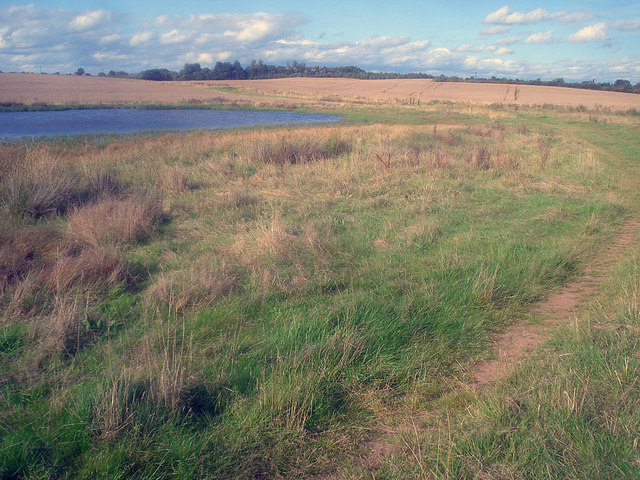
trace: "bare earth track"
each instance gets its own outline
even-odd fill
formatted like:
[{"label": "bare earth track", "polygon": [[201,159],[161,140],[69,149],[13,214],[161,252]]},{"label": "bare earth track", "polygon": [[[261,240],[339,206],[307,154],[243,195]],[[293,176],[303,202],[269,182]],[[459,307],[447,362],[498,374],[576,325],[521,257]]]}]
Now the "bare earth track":
[{"label": "bare earth track", "polygon": [[475,388],[481,388],[503,376],[537,346],[547,339],[550,329],[569,323],[571,316],[579,306],[592,300],[603,280],[606,272],[616,260],[620,258],[624,250],[640,240],[640,220],[633,218],[624,224],[621,233],[615,242],[593,263],[588,266],[582,276],[571,281],[561,290],[551,294],[531,310],[531,317],[540,323],[532,324],[523,320],[515,321],[509,329],[496,339],[494,349],[497,358],[478,363],[472,373]]},{"label": "bare earth track", "polygon": [[522,105],[537,105],[548,104],[577,107],[597,108],[602,107],[617,110],[640,109],[640,95],[614,92],[584,90],[567,88],[523,85],[481,84],[458,82],[441,83],[423,79],[389,80],[363,80],[339,78],[286,78],[282,79],[192,82],[160,82],[91,76],[0,73],[0,104],[18,103],[27,105],[42,103],[67,105],[80,104],[112,104],[127,103],[150,104],[172,104],[202,102],[235,102],[283,106],[297,104],[329,105],[339,101],[350,101],[424,104],[430,101],[448,101],[481,104],[503,103]]}]

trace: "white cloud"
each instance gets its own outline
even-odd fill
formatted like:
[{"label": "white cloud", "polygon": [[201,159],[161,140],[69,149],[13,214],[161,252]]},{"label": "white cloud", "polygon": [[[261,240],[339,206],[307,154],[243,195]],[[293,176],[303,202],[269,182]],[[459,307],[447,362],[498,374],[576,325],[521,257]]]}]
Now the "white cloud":
[{"label": "white cloud", "polygon": [[504,25],[517,24],[530,24],[554,18],[557,18],[558,14],[552,14],[544,9],[540,8],[527,13],[519,12],[512,12],[509,6],[505,5],[496,11],[490,14],[484,19],[484,23]]},{"label": "white cloud", "polygon": [[122,39],[122,35],[121,35],[117,33],[113,33],[100,38],[99,43],[101,45],[105,45],[112,44],[118,42]]},{"label": "white cloud", "polygon": [[640,18],[634,18],[636,19],[618,21],[613,24],[613,28],[617,30],[624,31],[631,31],[640,30]]},{"label": "white cloud", "polygon": [[513,45],[523,40],[519,37],[507,37],[509,38],[504,38],[499,40],[494,43],[496,45]]},{"label": "white cloud", "polygon": [[276,43],[284,45],[292,45],[305,46],[320,45],[316,42],[314,42],[310,40],[289,40],[281,39],[276,41]]},{"label": "white cloud", "polygon": [[483,20],[484,23],[493,24],[504,26],[518,24],[532,24],[547,21],[555,21],[567,23],[573,23],[590,20],[597,16],[591,12],[581,11],[570,13],[562,12],[556,12],[552,13],[542,8],[538,8],[527,13],[514,11],[507,5],[506,5],[491,13]]},{"label": "white cloud", "polygon": [[580,43],[596,41],[607,41],[606,32],[606,24],[602,22],[596,24],[585,27],[570,36],[570,41],[576,43]]},{"label": "white cloud", "polygon": [[225,26],[224,35],[240,42],[251,43],[282,39],[291,36],[296,27],[303,22],[294,16],[288,16],[281,14],[274,15],[261,12],[257,13],[244,15],[238,14],[217,14],[199,15],[198,20],[193,19],[192,24],[203,23],[209,23],[216,27]]},{"label": "white cloud", "polygon": [[537,33],[531,35],[526,39],[524,41],[525,44],[533,44],[552,43],[553,39],[553,35],[552,31],[543,32]]},{"label": "white cloud", "polygon": [[82,15],[77,16],[70,21],[69,26],[69,30],[73,32],[80,32],[88,30],[95,27],[97,25],[111,21],[111,12],[106,10],[95,10]]},{"label": "white cloud", "polygon": [[493,53],[496,55],[502,55],[511,54],[515,52],[511,49],[506,47],[500,47],[502,48],[497,48]]},{"label": "white cloud", "polygon": [[160,36],[160,43],[163,44],[181,43],[186,41],[189,37],[187,34],[176,29],[174,29],[169,32],[165,33]]},{"label": "white cloud", "polygon": [[455,51],[460,52],[478,53],[481,52],[489,52],[498,55],[510,54],[513,53],[513,50],[505,47],[499,47],[495,45],[480,45],[468,44],[464,44],[457,47]]},{"label": "white cloud", "polygon": [[485,28],[481,33],[483,35],[493,35],[504,34],[510,32],[511,28],[511,26],[507,25],[496,25],[494,26]]},{"label": "white cloud", "polygon": [[138,46],[146,44],[150,42],[156,38],[156,33],[149,31],[132,36],[129,41],[130,46]]},{"label": "white cloud", "polygon": [[566,23],[574,23],[586,21],[591,20],[597,17],[594,13],[583,11],[579,11],[581,12],[576,12],[559,16],[558,19],[559,20]]}]

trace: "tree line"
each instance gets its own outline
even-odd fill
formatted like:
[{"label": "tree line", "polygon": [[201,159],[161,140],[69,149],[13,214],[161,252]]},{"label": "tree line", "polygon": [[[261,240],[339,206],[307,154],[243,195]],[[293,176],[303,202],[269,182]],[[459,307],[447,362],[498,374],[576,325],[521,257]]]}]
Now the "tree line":
[{"label": "tree line", "polygon": [[[599,90],[615,91],[631,93],[640,93],[640,82],[634,85],[629,80],[619,79],[612,83],[608,82],[585,81],[581,82],[567,82],[562,78],[546,81],[540,79],[528,80],[491,77],[483,78],[473,76],[465,78],[456,76],[435,75],[420,73],[369,72],[356,66],[329,67],[317,65],[310,66],[294,61],[283,66],[265,64],[262,60],[254,60],[244,68],[239,61],[230,62],[216,62],[213,68],[203,67],[198,63],[186,63],[180,71],[173,71],[166,69],[153,69],[145,70],[137,74],[131,74],[121,71],[117,72],[111,71],[107,74],[101,72],[100,76],[134,78],[152,81],[183,81],[268,79],[294,77],[343,78],[368,79],[432,79],[439,82],[456,82],[460,81],[478,83],[502,83],[506,84],[552,86]],[[83,69],[78,69],[77,74]]]}]

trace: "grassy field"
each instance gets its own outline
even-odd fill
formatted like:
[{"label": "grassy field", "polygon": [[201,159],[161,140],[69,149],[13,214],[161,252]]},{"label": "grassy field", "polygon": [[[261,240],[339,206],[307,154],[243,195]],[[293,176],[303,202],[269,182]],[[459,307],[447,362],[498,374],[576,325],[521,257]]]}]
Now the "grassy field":
[{"label": "grassy field", "polygon": [[[484,393],[453,388],[468,381],[474,364],[491,355],[491,339],[536,302],[574,276],[614,238],[624,220],[639,213],[640,119],[636,114],[554,108],[531,109],[434,103],[418,106],[352,105],[344,123],[328,126],[246,129],[105,140],[64,139],[0,144],[0,478],[390,478],[637,478],[640,405],[638,338],[639,249],[618,263],[597,304],[559,332],[541,354]],[[395,453],[367,462],[369,446],[383,425],[403,422],[421,411],[419,426],[396,437]]]}]

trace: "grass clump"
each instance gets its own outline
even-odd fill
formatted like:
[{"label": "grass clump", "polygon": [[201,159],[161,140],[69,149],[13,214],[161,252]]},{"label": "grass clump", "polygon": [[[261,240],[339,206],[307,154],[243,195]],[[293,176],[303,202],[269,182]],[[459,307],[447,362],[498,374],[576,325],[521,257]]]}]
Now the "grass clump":
[{"label": "grass clump", "polygon": [[335,136],[331,136],[323,139],[305,139],[294,141],[283,138],[278,142],[255,143],[250,145],[247,155],[249,161],[255,163],[263,163],[283,165],[288,164],[301,164],[323,160],[329,158],[339,157],[348,153],[352,150],[352,145],[348,140]]},{"label": "grass clump", "polygon": [[77,241],[95,247],[124,244],[138,243],[147,239],[162,217],[162,207],[159,203],[148,199],[106,197],[97,202],[75,209],[68,217],[68,234]]}]

